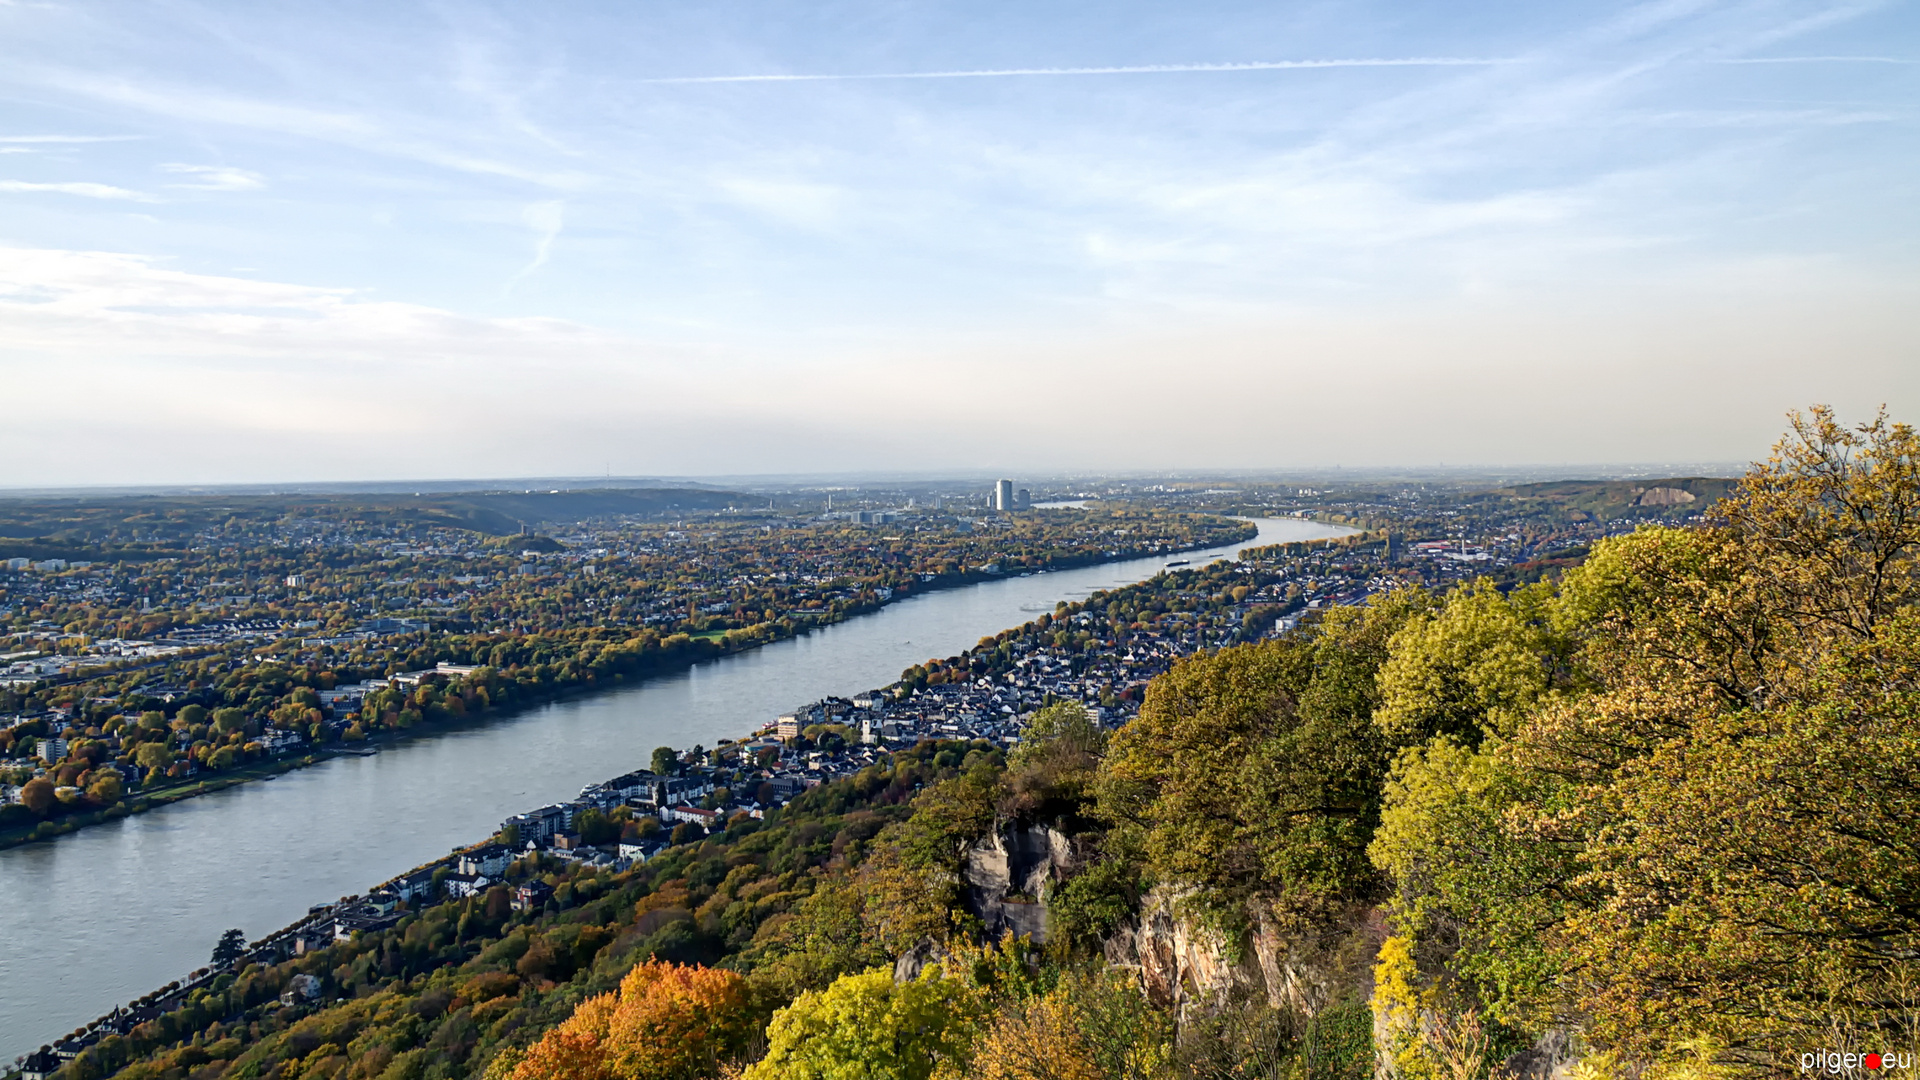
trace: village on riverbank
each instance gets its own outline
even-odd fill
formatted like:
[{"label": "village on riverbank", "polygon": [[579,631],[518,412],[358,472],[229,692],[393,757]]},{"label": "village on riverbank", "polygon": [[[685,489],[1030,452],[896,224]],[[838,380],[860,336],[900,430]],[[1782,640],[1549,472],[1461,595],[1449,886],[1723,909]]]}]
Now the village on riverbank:
[{"label": "village on riverbank", "polygon": [[[39,1080],[90,1047],[177,1008],[247,964],[279,961],[394,925],[427,905],[505,892],[514,910],[537,910],[555,902],[555,883],[583,870],[618,873],[747,821],[775,819],[796,796],[875,767],[906,750],[933,746],[941,759],[1018,745],[1028,717],[1053,702],[1076,702],[1105,729],[1118,728],[1135,714],[1148,683],[1187,655],[1286,633],[1336,607],[1355,605],[1404,583],[1440,588],[1481,575],[1523,581],[1553,555],[1509,532],[1439,538],[1387,528],[1327,541],[1294,543],[1243,551],[1241,559],[1198,566],[1170,557],[1164,572],[1140,583],[1057,605],[1054,612],[987,638],[960,655],[913,665],[890,687],[808,703],[712,748],[660,749],[644,767],[586,787],[575,799],[514,814],[493,835],[354,895],[314,907],[305,917],[92,1022],[16,1062],[27,1080]],[[359,709],[474,679],[480,668],[444,662],[434,667],[335,688],[331,708],[352,701]],[[283,995],[283,1006],[299,1007],[312,987],[297,983]]]},{"label": "village on riverbank", "polygon": [[[1118,728],[1136,712],[1147,685],[1186,655],[1288,631],[1334,606],[1355,604],[1403,579],[1391,572],[1396,558],[1407,572],[1456,576],[1462,560],[1409,560],[1391,538],[1356,533],[1344,539],[1247,550],[1242,559],[1195,567],[1180,559],[1150,580],[1059,605],[1055,612],[988,638],[960,655],[916,665],[887,688],[807,703],[715,748],[661,749],[649,765],[583,788],[575,799],[513,815],[492,836],[337,901],[316,905],[304,917],[246,945],[219,964],[201,968],[98,1018],[17,1062],[25,1080],[41,1080],[91,1046],[173,1010],[249,963],[273,963],[395,925],[409,913],[435,903],[481,896],[504,885],[515,910],[538,909],[554,901],[554,881],[583,869],[617,873],[749,819],[765,819],[805,792],[876,766],[904,749],[935,742],[956,762],[972,749],[1013,747],[1033,713],[1054,702],[1078,702],[1104,729]],[[309,986],[301,982],[283,995],[286,1008],[303,1005]],[[452,670],[424,673],[426,682],[472,674]],[[1510,562],[1493,555],[1474,564]]]},{"label": "village on riverbank", "polygon": [[[853,507],[816,513],[719,507],[665,521],[615,513],[589,500],[590,519],[493,538],[434,519],[392,520],[355,508],[267,505],[256,516],[174,536],[147,525],[133,532],[141,558],[103,561],[16,558],[0,575],[0,847],[54,836],[415,733],[675,670],[843,621],[913,595],[1015,575],[1215,546],[1251,537],[1251,525],[1221,516],[1125,507],[1030,509],[1010,497],[999,507],[917,505],[899,509]],[[176,532],[196,523],[184,510]]]}]

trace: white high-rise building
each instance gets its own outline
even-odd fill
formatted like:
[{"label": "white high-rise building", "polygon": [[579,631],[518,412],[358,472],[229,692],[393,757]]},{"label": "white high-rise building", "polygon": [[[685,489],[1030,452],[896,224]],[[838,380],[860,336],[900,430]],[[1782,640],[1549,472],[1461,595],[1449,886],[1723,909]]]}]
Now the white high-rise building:
[{"label": "white high-rise building", "polygon": [[1006,512],[1012,511],[1015,507],[1015,494],[1014,483],[1009,479],[1001,479],[996,481],[993,493],[992,508],[997,511]]}]

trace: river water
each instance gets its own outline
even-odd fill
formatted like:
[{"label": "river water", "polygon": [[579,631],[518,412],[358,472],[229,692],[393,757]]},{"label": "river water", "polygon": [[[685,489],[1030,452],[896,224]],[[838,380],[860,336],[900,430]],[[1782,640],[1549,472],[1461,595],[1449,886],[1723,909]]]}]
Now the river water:
[{"label": "river water", "polygon": [[573,797],[585,785],[646,765],[654,748],[736,739],[788,708],[825,696],[884,687],[914,662],[956,654],[988,635],[1052,611],[1056,603],[1149,578],[1174,557],[1200,564],[1229,556],[1240,547],[1337,536],[1351,530],[1294,519],[1256,519],[1260,536],[1246,544],[994,581],[910,598],[860,618],[633,686],[534,708],[508,717],[389,745],[374,757],[345,757],[42,842],[0,851],[0,1063],[53,1040],[95,1016],[205,964],[221,931],[236,926],[255,939],[302,916],[310,905],[354,893],[490,833],[510,814]]}]

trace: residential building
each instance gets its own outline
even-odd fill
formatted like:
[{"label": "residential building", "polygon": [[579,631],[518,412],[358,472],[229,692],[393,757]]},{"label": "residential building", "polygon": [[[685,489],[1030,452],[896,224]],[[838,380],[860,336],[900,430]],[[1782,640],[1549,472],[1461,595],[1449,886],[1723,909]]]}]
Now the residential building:
[{"label": "residential building", "polygon": [[526,911],[542,908],[552,896],[553,888],[539,881],[530,881],[517,886],[511,894],[510,905],[514,911]]}]

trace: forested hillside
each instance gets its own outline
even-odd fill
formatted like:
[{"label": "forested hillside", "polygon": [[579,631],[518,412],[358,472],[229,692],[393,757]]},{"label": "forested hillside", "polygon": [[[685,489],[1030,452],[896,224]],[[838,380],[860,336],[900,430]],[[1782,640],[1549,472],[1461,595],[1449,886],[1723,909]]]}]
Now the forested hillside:
[{"label": "forested hillside", "polygon": [[[1565,574],[1504,592],[1485,582],[1441,595],[1405,588],[1272,640],[1193,657],[1153,684],[1137,719],[1109,734],[1068,703],[1039,712],[1017,750],[932,742],[871,771],[609,878],[524,859],[510,874],[557,886],[543,909],[515,913],[505,887],[284,964],[239,971],[225,988],[67,1067],[68,1080],[335,1080],[923,1077],[1053,1078],[1543,1076],[1674,1078],[1798,1073],[1803,1052],[1887,1052],[1911,1066],[1920,1008],[1920,817],[1920,628],[1913,560],[1920,543],[1920,439],[1885,419],[1851,430],[1818,409],[1698,528],[1651,527],[1603,541]],[[275,1003],[297,972],[319,978],[319,1002]]]},{"label": "forested hillside", "polygon": [[455,528],[493,535],[517,534],[524,524],[762,505],[762,499],[727,491],[696,488],[642,488],[537,492],[432,493],[411,495],[347,494],[242,494],[108,497],[104,498],[52,497],[0,499],[0,554],[45,557],[42,551],[57,548],[96,558],[119,558],[124,551],[165,550],[210,534],[230,537],[300,522],[347,523],[405,529]]}]

